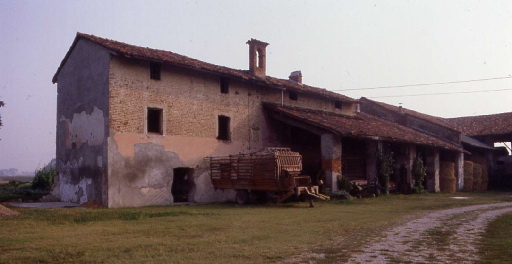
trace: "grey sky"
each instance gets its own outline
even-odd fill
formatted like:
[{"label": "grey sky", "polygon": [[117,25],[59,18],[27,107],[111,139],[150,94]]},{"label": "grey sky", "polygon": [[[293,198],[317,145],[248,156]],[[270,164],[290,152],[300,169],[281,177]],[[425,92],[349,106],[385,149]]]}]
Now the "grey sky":
[{"label": "grey sky", "polygon": [[[55,153],[56,101],[56,85],[51,83],[52,77],[78,31],[142,46],[167,50],[215,64],[241,69],[248,69],[248,48],[245,42],[252,37],[271,43],[267,50],[267,75],[286,79],[292,70],[302,70],[304,83],[332,90],[367,87],[467,80],[508,76],[512,76],[512,0],[471,1],[171,1],[12,1],[0,0],[0,100],[5,101],[6,107],[0,109],[4,125],[0,130],[0,168],[14,168],[31,171],[49,161]],[[512,91],[416,97],[382,98],[378,100],[443,117],[485,114],[511,111]],[[447,85],[410,87],[396,89],[341,92],[354,98],[406,94],[505,89],[512,89],[512,79]]]}]

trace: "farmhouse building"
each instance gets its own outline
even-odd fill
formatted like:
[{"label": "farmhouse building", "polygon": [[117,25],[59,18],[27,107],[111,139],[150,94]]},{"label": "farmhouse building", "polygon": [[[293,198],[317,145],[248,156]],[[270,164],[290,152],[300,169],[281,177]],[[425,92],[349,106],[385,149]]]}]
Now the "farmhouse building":
[{"label": "farmhouse building", "polygon": [[247,42],[249,49],[249,70],[237,70],[204,62],[166,51],[140,47],[79,32],[53,78],[58,90],[57,111],[57,164],[60,198],[64,201],[80,203],[95,200],[107,207],[122,207],[171,204],[177,202],[209,202],[233,200],[234,191],[214,190],[208,172],[207,157],[251,152],[266,147],[289,147],[303,155],[303,170],[316,181],[324,179],[327,192],[337,191],[339,179],[375,181],[377,174],[378,154],[384,151],[393,151],[396,156],[396,182],[403,191],[410,191],[413,180],[411,174],[413,161],[417,156],[423,158],[427,167],[426,183],[429,191],[440,191],[439,171],[440,162],[447,161],[454,163],[460,190],[463,185],[464,144],[460,132],[447,126],[411,115],[406,118],[370,100],[357,100],[337,93],[303,84],[301,71],[292,72],[288,80],[266,76],[266,50],[268,43],[252,39]]}]

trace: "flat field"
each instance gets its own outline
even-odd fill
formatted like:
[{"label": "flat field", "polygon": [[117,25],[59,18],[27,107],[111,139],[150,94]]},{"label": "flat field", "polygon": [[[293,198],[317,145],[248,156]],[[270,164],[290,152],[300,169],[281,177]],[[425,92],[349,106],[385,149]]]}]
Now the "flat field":
[{"label": "flat field", "polygon": [[[309,208],[306,202],[298,203],[253,205],[242,207],[232,204],[188,205],[156,207],[109,209],[14,209],[22,213],[16,217],[0,218],[0,263],[57,263],[62,262],[85,263],[265,263],[306,261],[311,258],[318,262],[329,263],[346,260],[352,252],[369,242],[369,238],[378,237],[381,231],[407,220],[434,210],[468,205],[497,202],[512,201],[511,193],[459,193],[455,194],[393,195],[384,197],[347,201],[316,202],[316,208]],[[460,200],[449,198],[453,196],[467,196],[471,199]],[[509,242],[507,250],[512,250]]]}]

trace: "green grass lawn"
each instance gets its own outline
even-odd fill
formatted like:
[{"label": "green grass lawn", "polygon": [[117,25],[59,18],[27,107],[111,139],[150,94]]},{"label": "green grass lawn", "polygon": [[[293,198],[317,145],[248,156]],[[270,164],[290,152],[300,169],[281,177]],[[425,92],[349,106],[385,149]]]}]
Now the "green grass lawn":
[{"label": "green grass lawn", "polygon": [[507,214],[499,217],[489,225],[484,236],[481,241],[482,245],[480,248],[480,254],[482,257],[480,263],[484,263],[503,264],[512,262],[512,214]]},{"label": "green grass lawn", "polygon": [[502,193],[456,194],[473,197],[467,200],[453,200],[446,194],[434,194],[403,196],[392,196],[343,202],[318,202],[316,208],[309,208],[307,203],[256,205],[241,207],[231,204],[196,205],[114,209],[53,209],[49,210],[18,209],[22,216],[0,219],[0,263],[46,263],[67,262],[90,263],[273,263],[303,254],[309,255],[324,254],[320,262],[330,263],[334,260],[345,260],[351,251],[363,245],[369,237],[376,236],[385,229],[400,222],[404,217],[425,213],[430,210],[490,202],[512,201],[511,195]]}]

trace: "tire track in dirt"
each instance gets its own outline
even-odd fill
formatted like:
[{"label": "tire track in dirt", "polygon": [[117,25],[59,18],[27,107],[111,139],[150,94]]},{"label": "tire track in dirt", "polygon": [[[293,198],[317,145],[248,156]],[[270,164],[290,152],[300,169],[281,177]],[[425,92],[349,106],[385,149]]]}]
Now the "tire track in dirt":
[{"label": "tire track in dirt", "polygon": [[371,241],[369,245],[362,248],[360,253],[354,254],[347,263],[374,263],[378,264],[387,263],[472,263],[478,259],[476,243],[484,231],[489,222],[501,215],[512,211],[512,202],[505,203],[487,204],[455,208],[437,211],[384,232],[381,238]]}]

